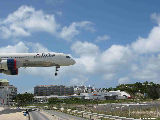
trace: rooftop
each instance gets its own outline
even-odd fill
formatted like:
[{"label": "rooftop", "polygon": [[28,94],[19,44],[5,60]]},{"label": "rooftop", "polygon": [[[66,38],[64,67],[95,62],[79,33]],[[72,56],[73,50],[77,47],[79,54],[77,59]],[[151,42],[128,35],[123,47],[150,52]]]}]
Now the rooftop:
[{"label": "rooftop", "polygon": [[0,82],[8,82],[6,83],[10,82],[6,79],[0,79]]}]

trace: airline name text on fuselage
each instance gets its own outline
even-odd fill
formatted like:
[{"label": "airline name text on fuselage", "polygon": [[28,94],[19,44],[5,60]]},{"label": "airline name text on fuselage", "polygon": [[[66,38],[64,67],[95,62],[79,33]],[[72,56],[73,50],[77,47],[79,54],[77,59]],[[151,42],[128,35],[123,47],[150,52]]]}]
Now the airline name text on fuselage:
[{"label": "airline name text on fuselage", "polygon": [[41,55],[39,54],[35,55],[38,56],[47,57],[51,57],[55,56],[55,54],[47,53],[41,53]]}]

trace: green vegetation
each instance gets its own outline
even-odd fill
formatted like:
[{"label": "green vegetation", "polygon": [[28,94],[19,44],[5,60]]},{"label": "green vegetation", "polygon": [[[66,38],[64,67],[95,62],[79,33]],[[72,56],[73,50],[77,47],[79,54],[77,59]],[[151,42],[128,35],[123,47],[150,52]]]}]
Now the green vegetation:
[{"label": "green vegetation", "polygon": [[[74,98],[66,99],[50,98],[46,104],[50,105],[57,104],[55,105],[66,104],[85,104],[83,105],[92,104],[96,104],[113,103],[123,103],[136,102],[140,102],[147,101],[152,99],[154,100],[160,98],[160,85],[152,82],[148,83],[147,81],[143,83],[137,82],[134,84],[122,84],[118,86],[115,88],[104,88],[101,90],[108,90],[106,91],[115,90],[119,90],[128,92],[132,97],[134,99],[117,100],[90,100]],[[33,104],[33,99],[34,95],[30,93],[25,93],[23,94],[18,94],[15,99],[14,99],[18,106],[24,106],[28,105]],[[42,104],[38,104],[38,106],[43,106]]]},{"label": "green vegetation", "polygon": [[122,84],[118,86],[115,88],[110,88],[106,89],[107,91],[114,90],[119,90],[128,92],[130,94],[135,98],[140,98],[144,99],[147,98],[152,99],[156,99],[160,98],[160,84],[156,84],[152,82],[150,82],[150,83],[146,81],[146,82],[143,83],[137,82],[134,84]]},{"label": "green vegetation", "polygon": [[17,106],[25,106],[32,103],[34,96],[32,93],[25,93],[23,94],[19,94],[14,98],[16,99],[14,99],[17,104]]},{"label": "green vegetation", "polygon": [[137,102],[141,102],[139,101],[143,102],[145,100],[141,100],[129,99],[115,100],[93,100],[81,99],[75,98],[65,99],[51,98],[48,100],[48,103],[49,105],[54,104],[54,105],[63,104],[81,104],[85,105],[92,104],[98,104],[113,103],[122,103]]},{"label": "green vegetation", "polygon": [[143,83],[137,82],[134,84],[122,84],[118,86],[115,88],[104,88],[101,90],[108,90],[106,91],[117,90],[125,91],[130,94],[131,94],[131,95],[133,99],[119,100],[88,100],[75,98],[65,99],[51,98],[48,100],[48,104],[62,104],[60,103],[67,104],[96,104],[111,103],[115,103],[132,102],[138,102],[142,101],[141,102],[145,101],[149,99],[153,99],[154,100],[160,98],[160,85],[158,84],[154,84],[156,83],[150,82],[150,83],[146,81],[146,82]]},{"label": "green vegetation", "polygon": [[62,103],[69,104],[89,104],[94,103],[95,104],[99,101],[95,100],[90,100],[75,98],[65,99],[51,98],[48,100],[48,104],[58,104]]}]

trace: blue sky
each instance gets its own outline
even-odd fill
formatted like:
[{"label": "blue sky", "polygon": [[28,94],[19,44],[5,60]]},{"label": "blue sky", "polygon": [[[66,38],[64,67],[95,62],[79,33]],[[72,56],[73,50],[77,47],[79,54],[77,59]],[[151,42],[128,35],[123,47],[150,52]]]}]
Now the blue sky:
[{"label": "blue sky", "polygon": [[84,85],[93,85],[96,87],[113,87],[119,84],[126,83],[143,82],[147,80],[159,83],[160,57],[159,53],[160,49],[159,45],[160,41],[160,15],[159,0],[125,0],[121,1],[115,0],[38,0],[16,0],[12,1],[6,0],[2,0],[0,6],[0,52],[47,52],[49,51],[62,52],[70,54],[76,59],[77,63],[75,66],[60,69],[59,76],[54,78],[54,68],[35,68],[19,69],[19,76],[9,76],[1,74],[1,78],[7,78],[10,82],[12,84],[18,87],[19,92],[32,91],[34,86],[43,84]]}]

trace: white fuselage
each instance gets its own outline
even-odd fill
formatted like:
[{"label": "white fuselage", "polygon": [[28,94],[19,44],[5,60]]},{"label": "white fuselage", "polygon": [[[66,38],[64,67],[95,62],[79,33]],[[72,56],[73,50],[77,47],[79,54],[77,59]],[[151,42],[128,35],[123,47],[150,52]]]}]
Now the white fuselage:
[{"label": "white fuselage", "polygon": [[[74,60],[68,55],[61,53],[57,53],[49,52],[47,53],[0,53],[0,60],[3,61],[10,59],[12,59],[16,60],[16,66],[17,68],[24,67],[42,67],[59,66],[67,66],[75,64],[75,60]],[[1,67],[0,65],[0,70],[1,68]],[[0,64],[1,65],[1,61]]]}]

